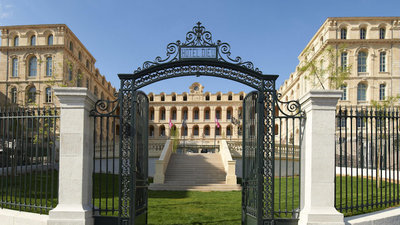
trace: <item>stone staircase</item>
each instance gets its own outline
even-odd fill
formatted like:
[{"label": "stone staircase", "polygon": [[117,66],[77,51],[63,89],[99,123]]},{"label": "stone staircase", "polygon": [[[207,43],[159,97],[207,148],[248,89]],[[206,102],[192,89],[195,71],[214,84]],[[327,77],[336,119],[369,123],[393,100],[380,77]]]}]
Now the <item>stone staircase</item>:
[{"label": "stone staircase", "polygon": [[212,154],[189,153],[185,154],[172,154],[166,171],[164,184],[150,184],[150,190],[185,190],[208,191],[222,191],[241,190],[240,185],[229,185],[225,184],[226,175],[220,154]]}]

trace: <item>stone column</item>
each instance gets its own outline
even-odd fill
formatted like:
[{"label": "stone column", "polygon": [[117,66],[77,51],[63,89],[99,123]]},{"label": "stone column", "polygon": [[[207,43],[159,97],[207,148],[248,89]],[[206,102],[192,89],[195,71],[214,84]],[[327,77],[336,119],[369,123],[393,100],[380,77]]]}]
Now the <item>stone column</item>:
[{"label": "stone column", "polygon": [[59,184],[59,202],[56,208],[49,212],[49,225],[93,225],[92,210],[92,181],[93,159],[93,118],[89,118],[89,113],[92,108],[97,98],[85,88],[54,88],[54,91],[60,102],[61,113],[60,116],[60,129]]},{"label": "stone column", "polygon": [[315,90],[307,93],[299,99],[302,107],[306,114],[306,119],[302,146],[301,165],[301,207],[299,225],[317,225],[321,224],[338,225],[344,225],[343,215],[336,210],[334,206],[334,199],[335,195],[334,191],[335,161],[335,111],[338,100],[342,96],[342,91],[322,90]]}]

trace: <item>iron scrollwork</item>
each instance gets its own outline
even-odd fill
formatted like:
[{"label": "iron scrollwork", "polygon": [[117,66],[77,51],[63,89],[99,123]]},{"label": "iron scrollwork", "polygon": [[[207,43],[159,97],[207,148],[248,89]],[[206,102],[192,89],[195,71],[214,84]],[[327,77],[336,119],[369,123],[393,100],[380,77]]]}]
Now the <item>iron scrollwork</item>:
[{"label": "iron scrollwork", "polygon": [[[304,111],[301,110],[301,105],[298,100],[282,101],[281,99],[282,95],[281,93],[277,93],[277,107],[282,114],[286,116],[303,116],[305,115]],[[279,102],[282,106],[285,105],[285,110],[284,110],[279,106]]]},{"label": "iron scrollwork", "polygon": [[117,93],[115,94],[116,98],[115,100],[109,100],[101,99],[96,102],[94,107],[95,108],[90,111],[90,115],[93,116],[95,115],[102,116],[112,115],[115,111],[116,112],[119,107],[119,102],[118,93]]},{"label": "iron scrollwork", "polygon": [[199,21],[196,26],[193,27],[191,31],[187,32],[185,42],[178,41],[168,44],[166,50],[166,59],[159,56],[154,59],[154,61],[145,61],[142,66],[137,68],[133,73],[137,73],[143,70],[162,64],[173,62],[180,61],[180,54],[179,49],[182,47],[214,47],[218,50],[216,52],[217,56],[216,60],[221,62],[225,62],[241,66],[254,71],[260,74],[263,72],[256,68],[252,62],[242,60],[242,58],[238,56],[234,58],[231,57],[231,48],[229,44],[221,41],[213,42],[211,32],[207,31],[203,25]]}]

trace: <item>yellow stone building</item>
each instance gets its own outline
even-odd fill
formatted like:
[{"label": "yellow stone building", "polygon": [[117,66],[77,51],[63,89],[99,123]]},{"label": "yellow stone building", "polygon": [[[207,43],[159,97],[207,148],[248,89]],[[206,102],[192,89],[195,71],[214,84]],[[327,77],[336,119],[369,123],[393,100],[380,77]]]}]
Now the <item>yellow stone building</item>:
[{"label": "yellow stone building", "polygon": [[[282,95],[282,100],[296,100],[312,89],[322,89],[320,82],[315,76],[310,76],[309,71],[302,71],[300,68],[310,61],[314,59],[318,67],[327,70],[329,65],[329,61],[326,56],[326,48],[331,47],[335,56],[336,60],[335,64],[338,68],[349,69],[350,75],[339,88],[344,91],[343,97],[337,105],[354,106],[366,106],[370,105],[372,100],[379,101],[385,100],[389,96],[396,96],[400,94],[400,17],[333,17],[327,19],[322,25],[298,57],[299,63],[295,70],[279,89],[279,91]],[[335,89],[329,83],[328,79],[329,74],[321,74],[325,76],[320,80],[326,89]],[[399,105],[398,100],[394,104]],[[310,79],[306,79],[307,75]]]},{"label": "yellow stone building", "polygon": [[240,141],[242,137],[242,110],[243,98],[246,96],[244,92],[235,93],[231,92],[227,93],[216,93],[204,92],[204,86],[196,82],[189,87],[189,92],[184,92],[180,94],[174,93],[169,94],[161,93],[157,94],[153,93],[148,93],[149,101],[149,144],[150,148],[157,145],[156,143],[164,144],[167,139],[175,135],[170,131],[177,130],[175,137],[180,140],[180,146],[193,147],[197,146],[201,147],[217,145],[221,139],[234,142]]},{"label": "yellow stone building", "polygon": [[16,105],[25,106],[32,105],[41,107],[48,106],[58,106],[58,100],[54,98],[52,88],[56,86],[86,87],[99,98],[106,99],[112,99],[116,90],[95,67],[96,60],[75,35],[65,24],[51,24],[47,25],[33,25],[1,26],[0,67],[0,92],[3,96],[0,97],[0,106],[11,105]]}]

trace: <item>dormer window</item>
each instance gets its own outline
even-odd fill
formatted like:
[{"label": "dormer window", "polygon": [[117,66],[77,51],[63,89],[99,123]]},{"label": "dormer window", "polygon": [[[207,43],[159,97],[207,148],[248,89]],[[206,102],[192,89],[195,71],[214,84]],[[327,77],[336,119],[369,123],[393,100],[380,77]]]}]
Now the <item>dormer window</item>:
[{"label": "dormer window", "polygon": [[360,39],[366,39],[366,29],[365,28],[361,28],[360,31]]},{"label": "dormer window", "polygon": [[161,95],[161,101],[165,101],[165,96],[163,95]]},{"label": "dormer window", "polygon": [[31,46],[35,46],[36,44],[36,37],[37,36],[33,35],[30,40],[30,44]]},{"label": "dormer window", "polygon": [[187,101],[187,96],[186,93],[183,97],[183,101]]},{"label": "dormer window", "polygon": [[53,35],[49,35],[48,38],[48,44],[49,46],[53,45]]},{"label": "dormer window", "polygon": [[379,33],[379,39],[385,39],[385,28],[380,28]]},{"label": "dormer window", "polygon": [[210,99],[210,97],[207,93],[206,98],[205,96],[206,101],[209,101]]},{"label": "dormer window", "polygon": [[14,46],[19,46],[19,38],[17,35],[14,39]]},{"label": "dormer window", "polygon": [[340,32],[340,39],[347,39],[347,29],[346,28],[342,28]]},{"label": "dormer window", "polygon": [[217,96],[217,100],[220,101],[221,99],[221,95],[219,93]]}]

